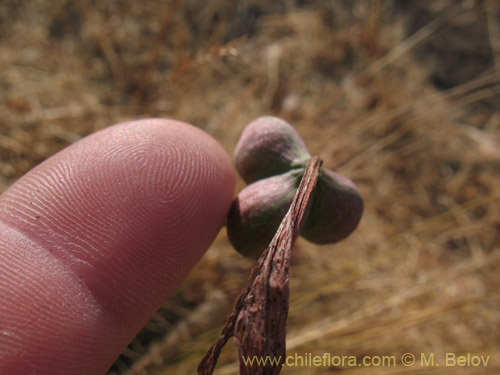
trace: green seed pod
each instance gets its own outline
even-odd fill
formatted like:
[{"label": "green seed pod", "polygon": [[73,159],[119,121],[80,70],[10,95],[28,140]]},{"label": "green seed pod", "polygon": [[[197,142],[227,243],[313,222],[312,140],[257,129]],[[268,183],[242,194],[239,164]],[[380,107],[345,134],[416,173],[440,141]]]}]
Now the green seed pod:
[{"label": "green seed pod", "polygon": [[272,176],[282,174],[292,169],[305,166],[310,156],[302,140],[293,127],[283,120],[275,117],[267,116],[258,118],[252,122],[246,127],[239,140],[235,150],[235,162],[237,170],[247,184]]},{"label": "green seed pod", "polygon": [[363,210],[363,201],[358,189],[354,183],[348,179],[338,174],[327,169],[322,169],[315,190],[314,195],[310,204],[307,218],[301,231],[301,235],[309,241],[319,244],[335,243],[349,236],[357,227],[360,221]]},{"label": "green seed pod", "polygon": [[249,185],[238,194],[231,207],[227,221],[227,231],[229,239],[236,250],[246,257],[257,258],[269,244],[290,206],[298,186],[303,171],[299,170],[263,179]]}]

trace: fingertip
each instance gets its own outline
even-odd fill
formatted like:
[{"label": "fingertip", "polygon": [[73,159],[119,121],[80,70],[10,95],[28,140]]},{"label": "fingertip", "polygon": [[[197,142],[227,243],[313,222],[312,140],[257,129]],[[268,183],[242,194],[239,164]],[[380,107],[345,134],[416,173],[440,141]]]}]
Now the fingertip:
[{"label": "fingertip", "polygon": [[[104,371],[138,330],[177,286],[210,245],[225,220],[234,192],[234,173],[229,157],[215,140],[199,129],[177,121],[161,119],[149,119],[119,124],[93,134],[74,144],[40,165],[17,182],[0,197],[0,222],[17,234],[0,239],[5,259],[12,263],[9,269],[18,269],[16,285],[9,285],[12,275],[7,273],[1,279],[0,288],[12,305],[43,306],[44,311],[21,309],[15,313],[4,307],[0,312],[11,324],[22,321],[22,340],[16,343],[24,357],[36,364],[55,351],[70,358],[76,352],[94,353],[99,363],[91,366],[82,364],[82,374],[99,369]],[[71,322],[86,322],[78,331],[85,339],[70,339],[60,332],[71,331]],[[31,263],[25,270],[60,268],[59,277],[56,270],[48,273],[22,272],[22,262],[28,259]],[[48,324],[36,320],[52,309],[56,320]],[[40,336],[59,346],[41,350],[43,345],[33,346],[29,343],[41,343]],[[61,305],[74,304],[60,321],[56,318]],[[30,293],[21,293],[19,277],[26,280]],[[45,373],[64,373],[64,368],[54,366]],[[87,313],[94,314],[92,319],[84,319]],[[50,287],[50,293],[44,292],[44,287]]]}]

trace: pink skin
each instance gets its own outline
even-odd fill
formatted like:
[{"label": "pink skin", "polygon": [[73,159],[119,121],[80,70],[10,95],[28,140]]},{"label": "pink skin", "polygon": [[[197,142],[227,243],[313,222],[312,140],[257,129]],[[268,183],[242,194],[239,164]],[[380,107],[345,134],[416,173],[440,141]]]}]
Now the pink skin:
[{"label": "pink skin", "polygon": [[119,354],[158,308],[171,294],[208,248],[223,224],[233,198],[234,175],[230,159],[217,142],[195,127],[171,120],[151,119],[120,124],[103,130],[85,138],[57,154],[31,171],[0,196],[0,374],[104,374]]}]

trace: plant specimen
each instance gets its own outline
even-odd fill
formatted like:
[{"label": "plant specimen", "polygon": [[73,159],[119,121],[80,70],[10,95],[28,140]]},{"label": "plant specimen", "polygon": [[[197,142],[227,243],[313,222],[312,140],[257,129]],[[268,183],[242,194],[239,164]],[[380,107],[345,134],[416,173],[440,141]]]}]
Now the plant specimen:
[{"label": "plant specimen", "polygon": [[231,207],[227,222],[228,237],[236,250],[248,257],[258,257],[258,263],[251,272],[247,285],[239,297],[221,335],[209,349],[198,367],[198,374],[208,375],[212,374],[222,348],[230,337],[234,336],[240,359],[240,374],[279,374],[283,363],[271,366],[248,365],[243,361],[243,357],[279,358],[283,361],[286,353],[285,342],[289,294],[289,273],[291,254],[294,243],[299,234],[308,240],[320,244],[333,243],[344,239],[358,226],[363,210],[363,202],[357,187],[348,179],[321,167],[322,161],[316,156],[310,156],[300,136],[288,123],[276,117],[260,117],[246,127],[237,145],[235,152],[236,169],[249,185],[238,194]]}]

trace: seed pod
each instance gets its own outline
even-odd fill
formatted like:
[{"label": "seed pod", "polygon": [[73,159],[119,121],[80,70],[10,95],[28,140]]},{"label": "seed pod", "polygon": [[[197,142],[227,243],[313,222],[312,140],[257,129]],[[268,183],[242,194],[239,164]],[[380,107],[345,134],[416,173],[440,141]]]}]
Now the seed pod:
[{"label": "seed pod", "polygon": [[348,179],[338,174],[327,169],[322,169],[315,190],[309,209],[308,215],[300,234],[309,241],[319,244],[335,243],[349,236],[357,227],[360,221],[363,210],[363,201],[358,189],[354,183]]},{"label": "seed pod", "polygon": [[260,180],[249,185],[238,194],[231,207],[227,221],[227,231],[229,239],[236,250],[246,257],[257,258],[270,242],[289,208],[301,178],[302,171],[292,171],[287,173]]},{"label": "seed pod", "polygon": [[267,116],[258,118],[252,122],[246,127],[239,140],[235,150],[235,162],[237,170],[247,184],[272,176],[282,174],[292,169],[305,166],[310,156],[302,140],[293,127],[283,120],[275,117]]},{"label": "seed pod", "polygon": [[[240,174],[250,185],[241,192],[233,203],[227,221],[228,236],[236,250],[246,256],[257,257],[267,247],[289,207],[302,177],[307,161],[310,157],[304,144],[297,132],[286,121],[273,117],[261,117],[249,124],[242,134],[235,151],[236,166]],[[301,229],[301,235],[308,240],[318,244],[335,243],[345,238],[357,228],[363,211],[363,201],[357,187],[348,179],[327,169],[322,168]]]}]

